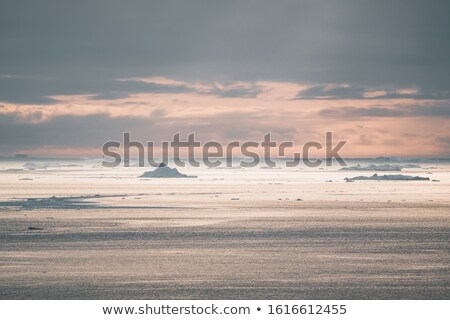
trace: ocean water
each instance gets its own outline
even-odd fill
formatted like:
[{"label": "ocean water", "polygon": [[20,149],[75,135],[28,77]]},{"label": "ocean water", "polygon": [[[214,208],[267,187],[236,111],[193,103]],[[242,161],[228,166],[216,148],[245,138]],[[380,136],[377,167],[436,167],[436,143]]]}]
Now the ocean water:
[{"label": "ocean water", "polygon": [[401,174],[428,177],[433,181],[369,181],[345,182],[344,178],[374,173],[338,171],[339,167],[319,168],[241,169],[178,168],[181,172],[198,177],[182,179],[141,179],[137,177],[149,168],[103,168],[94,160],[53,162],[49,165],[34,166],[34,170],[15,171],[6,169],[23,169],[24,162],[3,160],[0,164],[0,298],[5,299],[450,299],[450,165],[446,163],[420,163],[421,168],[405,168]]}]

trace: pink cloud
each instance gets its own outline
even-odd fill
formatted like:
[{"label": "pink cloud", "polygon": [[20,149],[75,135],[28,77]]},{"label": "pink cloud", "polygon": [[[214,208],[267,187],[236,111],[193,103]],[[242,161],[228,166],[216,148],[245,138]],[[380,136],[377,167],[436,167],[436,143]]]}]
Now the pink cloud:
[{"label": "pink cloud", "polygon": [[[436,142],[435,136],[450,136],[450,118],[421,116],[411,117],[370,117],[359,118],[336,116],[326,116],[320,111],[327,110],[338,110],[351,107],[360,110],[377,108],[395,111],[409,106],[426,107],[437,103],[436,100],[416,100],[411,98],[375,99],[296,100],[298,93],[312,87],[312,84],[268,81],[223,83],[219,82],[208,83],[188,82],[161,77],[141,78],[117,79],[121,81],[139,81],[169,86],[183,86],[194,89],[190,92],[170,93],[142,93],[132,94],[116,99],[92,99],[92,95],[66,95],[52,96],[56,103],[48,105],[19,105],[3,103],[0,109],[0,115],[15,114],[17,119],[25,123],[43,123],[57,117],[66,116],[78,117],[103,114],[111,118],[156,119],[162,131],[170,135],[182,130],[193,130],[200,131],[205,139],[217,139],[226,140],[240,135],[241,139],[260,138],[262,133],[272,131],[282,139],[292,140],[300,144],[312,139],[322,139],[326,131],[333,131],[338,139],[349,141],[344,151],[344,155],[353,157],[386,155],[407,156],[429,156],[448,155],[444,144]],[[213,94],[217,89],[219,93],[229,90],[250,90],[258,88],[254,96],[230,96]],[[371,98],[385,95],[387,91],[382,90],[366,91],[366,97]],[[396,93],[408,95],[417,93],[416,89],[401,89]],[[63,150],[55,146],[40,147],[43,152]],[[85,147],[83,152],[92,152],[93,148]],[[407,137],[411,134],[416,134],[415,140]],[[330,84],[330,89],[340,85]]]}]

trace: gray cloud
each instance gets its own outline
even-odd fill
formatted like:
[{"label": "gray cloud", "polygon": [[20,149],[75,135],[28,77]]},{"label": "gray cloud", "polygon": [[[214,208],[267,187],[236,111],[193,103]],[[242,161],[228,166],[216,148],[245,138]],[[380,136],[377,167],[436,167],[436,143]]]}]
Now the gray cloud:
[{"label": "gray cloud", "polygon": [[112,99],[123,98],[134,93],[178,93],[193,92],[194,90],[182,85],[166,85],[136,81],[120,81],[103,79],[98,77],[85,79],[70,77],[62,79],[56,78],[47,79],[15,77],[10,77],[6,78],[0,78],[0,100],[22,104],[28,104],[32,103],[39,104],[50,104],[56,101],[47,96],[62,95],[89,94],[95,95],[90,99]]},{"label": "gray cloud", "polygon": [[334,99],[332,100],[341,99],[363,99],[365,90],[361,87],[339,87],[327,90],[326,86],[316,86],[309,88],[299,92],[297,99]]},{"label": "gray cloud", "polygon": [[255,98],[258,94],[263,92],[263,88],[255,84],[243,85],[236,84],[232,83],[226,83],[220,87],[213,83],[209,85],[212,87],[206,90],[198,91],[200,93],[210,95],[214,95],[219,97],[228,98]]},{"label": "gray cloud", "polygon": [[136,117],[111,117],[106,114],[96,114],[80,116],[71,115],[59,116],[48,119],[42,120],[39,114],[30,116],[42,121],[35,123],[30,122],[31,118],[25,119],[17,113],[4,114],[0,119],[0,153],[8,154],[18,150],[33,149],[40,146],[57,147],[82,147],[98,148],[100,154],[102,145],[108,141],[122,141],[122,132],[130,132],[133,139],[142,143],[153,141],[157,143],[170,139],[179,131],[184,138],[190,133],[195,132],[200,141],[215,139],[220,142],[225,142],[235,139],[241,141],[245,139],[261,139],[265,133],[272,132],[274,137],[290,139],[295,132],[295,128],[286,128],[283,123],[278,124],[266,123],[264,115],[256,116],[246,112],[236,113],[222,113],[214,115],[181,119],[168,118],[162,109],[155,109],[150,118]]},{"label": "gray cloud", "polygon": [[447,149],[450,148],[450,136],[439,136],[435,138],[435,142],[440,145]]},{"label": "gray cloud", "polygon": [[450,118],[450,105],[437,105],[433,106],[398,106],[394,109],[382,107],[369,107],[367,108],[351,107],[329,108],[320,110],[319,115],[332,118],[345,118],[378,117],[439,117]]},{"label": "gray cloud", "polygon": [[[35,84],[22,80],[5,84],[9,89],[0,91],[0,101],[51,103],[44,95],[72,93],[91,93],[115,97],[114,78],[158,75],[187,80],[220,81],[247,80],[283,80],[320,83],[349,83],[353,85],[406,87],[414,85],[426,91],[447,91],[450,86],[450,37],[449,2],[445,0],[426,1],[418,0],[332,0],[283,0],[275,2],[266,0],[222,1],[207,2],[198,0],[138,1],[103,0],[70,2],[57,0],[30,1],[2,0],[0,39],[0,73],[52,79]],[[228,92],[232,95],[241,92]]]},{"label": "gray cloud", "polygon": [[85,147],[100,146],[105,142],[111,139],[119,139],[124,131],[130,131],[130,129],[136,127],[141,130],[145,128],[150,132],[153,124],[152,119],[143,119],[123,117],[119,118],[112,118],[104,114],[98,114],[86,116],[61,116],[37,123],[32,123],[25,121],[16,114],[12,113],[3,118],[0,128],[0,148],[7,149],[14,147],[19,148],[30,148],[43,145],[49,146],[70,147]]},{"label": "gray cloud", "polygon": [[[328,88],[325,84],[324,85],[316,86],[303,90],[299,92],[296,99],[301,100],[308,100],[312,99],[323,100],[356,99],[366,99],[370,100],[389,99],[414,99],[418,100],[420,99],[435,100],[450,99],[450,91],[430,91],[428,92],[420,91],[416,93],[398,93],[398,90],[386,88],[368,88],[361,86],[340,86],[332,88]],[[386,91],[386,93],[371,97],[366,95],[367,94],[374,91]]]},{"label": "gray cloud", "polygon": [[163,84],[131,80],[123,81],[102,79],[97,77],[84,80],[71,78],[69,79],[57,79],[14,77],[13,76],[0,78],[0,101],[3,101],[20,104],[51,104],[57,101],[48,96],[63,95],[90,94],[93,95],[90,99],[95,100],[105,100],[127,98],[130,94],[145,93],[157,93],[174,94],[194,92],[199,94],[208,95],[213,95],[226,98],[248,98],[255,97],[258,93],[262,92],[262,88],[255,85],[246,86],[232,85],[234,83],[229,83],[223,87],[219,87],[211,83],[205,83],[211,88],[201,90],[193,88],[187,84]]},{"label": "gray cloud", "polygon": [[403,113],[397,111],[386,108],[376,107],[365,108],[351,107],[344,107],[340,108],[333,108],[323,109],[318,112],[322,116],[334,118],[348,118],[369,117],[386,117],[399,116]]}]

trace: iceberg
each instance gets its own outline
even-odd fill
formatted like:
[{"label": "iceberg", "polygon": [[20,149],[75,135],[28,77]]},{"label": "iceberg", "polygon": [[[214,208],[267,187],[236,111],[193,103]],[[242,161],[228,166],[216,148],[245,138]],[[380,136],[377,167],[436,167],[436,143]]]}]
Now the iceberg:
[{"label": "iceberg", "polygon": [[181,173],[175,168],[171,168],[166,165],[167,164],[161,163],[155,170],[146,172],[141,175],[140,178],[196,178],[196,176],[189,176]]},{"label": "iceberg", "polygon": [[342,171],[400,171],[405,168],[420,168],[420,166],[416,165],[410,165],[412,164],[405,165],[395,164],[397,165],[385,164],[379,165],[371,164],[363,166],[359,164],[355,166],[344,167],[339,170]]},{"label": "iceberg", "polygon": [[345,178],[344,180],[348,182],[359,180],[381,181],[427,181],[431,180],[427,177],[411,176],[398,174],[396,175],[386,175],[380,176],[377,174],[375,174],[371,176],[359,176],[351,178]]}]

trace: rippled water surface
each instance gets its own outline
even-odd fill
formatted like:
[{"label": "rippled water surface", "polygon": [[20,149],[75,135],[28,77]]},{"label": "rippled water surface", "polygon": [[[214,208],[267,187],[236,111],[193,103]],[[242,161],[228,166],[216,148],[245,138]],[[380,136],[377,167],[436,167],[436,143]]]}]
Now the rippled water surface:
[{"label": "rippled water surface", "polygon": [[0,162],[0,297],[4,299],[376,299],[450,299],[450,167],[446,164],[421,164],[421,168],[407,168],[402,174],[426,176],[435,181],[362,181],[347,183],[344,178],[369,173],[337,171],[338,168],[312,169],[303,167],[286,169],[221,169],[187,168],[179,170],[199,177],[191,179],[141,179],[137,177],[147,169],[139,168],[106,169],[93,162],[85,161],[73,166],[59,166],[23,171],[4,171],[13,168],[24,168],[20,162]]}]

